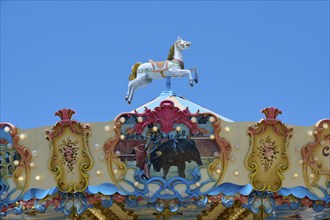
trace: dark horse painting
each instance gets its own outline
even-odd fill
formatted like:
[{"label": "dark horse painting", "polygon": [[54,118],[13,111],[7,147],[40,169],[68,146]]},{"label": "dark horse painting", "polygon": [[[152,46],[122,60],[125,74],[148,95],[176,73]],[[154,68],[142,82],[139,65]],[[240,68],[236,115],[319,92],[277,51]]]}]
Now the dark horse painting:
[{"label": "dark horse painting", "polygon": [[199,152],[194,141],[190,139],[177,139],[175,140],[171,140],[163,143],[157,147],[152,151],[150,156],[153,167],[155,172],[160,172],[161,168],[163,169],[163,177],[165,180],[171,166],[177,166],[179,176],[185,178],[185,171],[186,165],[185,163],[186,161],[190,163],[192,161],[196,162],[198,166],[202,165],[201,157]]}]

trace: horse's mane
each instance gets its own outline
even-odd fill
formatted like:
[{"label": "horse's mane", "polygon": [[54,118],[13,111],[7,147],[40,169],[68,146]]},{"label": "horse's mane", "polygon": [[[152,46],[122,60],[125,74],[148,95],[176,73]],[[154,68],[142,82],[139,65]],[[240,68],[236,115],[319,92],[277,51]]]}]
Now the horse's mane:
[{"label": "horse's mane", "polygon": [[174,58],[174,43],[170,48],[170,49],[167,60],[173,60]]}]

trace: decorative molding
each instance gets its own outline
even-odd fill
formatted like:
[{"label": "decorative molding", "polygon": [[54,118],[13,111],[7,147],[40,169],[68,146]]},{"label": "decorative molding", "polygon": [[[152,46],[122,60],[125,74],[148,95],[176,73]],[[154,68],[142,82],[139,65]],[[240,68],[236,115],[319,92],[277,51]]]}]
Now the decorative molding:
[{"label": "decorative molding", "polygon": [[50,141],[51,153],[49,163],[49,169],[55,176],[58,188],[63,192],[69,193],[70,192],[81,192],[85,190],[88,185],[88,179],[89,177],[86,171],[90,169],[93,165],[93,160],[90,154],[88,144],[88,137],[90,134],[90,129],[89,125],[83,125],[75,120],[71,120],[72,115],[76,112],[70,109],[63,109],[55,113],[55,116],[58,116],[62,119],[54,125],[51,130],[46,130],[46,139]]},{"label": "decorative molding", "polygon": [[[32,156],[30,149],[26,147],[19,144],[19,137],[17,129],[14,125],[5,122],[0,124],[0,130],[4,129],[2,130],[9,133],[11,140],[8,140],[4,137],[1,138],[1,145],[6,145],[6,148],[9,152],[9,144],[11,144],[10,148],[14,149],[19,155],[19,161],[18,165],[15,165],[15,169],[12,175],[7,175],[0,179],[0,184],[1,186],[0,191],[2,195],[7,194],[7,196],[3,196],[0,200],[0,211],[3,205],[7,205],[13,203],[19,199],[25,192],[28,189],[31,176],[31,171],[30,164]],[[10,189],[7,180],[12,177],[14,182],[17,187],[13,189]],[[11,194],[13,194],[16,192],[15,200],[11,198]],[[18,180],[22,175],[23,181]],[[17,194],[18,189],[21,192]],[[8,129],[7,132],[5,129]]]},{"label": "decorative molding", "polygon": [[[125,128],[127,134],[131,134],[136,133],[141,134],[148,125],[159,125],[161,132],[168,133],[176,130],[175,124],[182,124],[188,127],[191,134],[202,133],[208,132],[203,128],[199,127],[195,120],[191,119],[198,117],[213,118],[212,123],[214,138],[218,148],[219,155],[209,164],[207,168],[210,179],[215,180],[215,184],[218,185],[221,181],[226,170],[231,150],[231,146],[227,140],[219,136],[221,130],[220,119],[215,115],[211,113],[199,113],[199,111],[191,114],[188,108],[182,110],[175,106],[173,102],[169,100],[165,100],[160,103],[160,105],[153,110],[146,108],[145,109],[144,113],[139,113],[135,111],[134,113],[123,113],[117,116],[115,120],[115,127],[114,125],[115,136],[107,141],[104,145],[104,149],[108,168],[108,172],[114,184],[120,189],[122,189],[119,183],[123,181],[125,182],[124,178],[127,174],[127,170],[126,166],[115,153],[115,149],[121,138],[123,122],[133,117],[137,119],[139,118],[143,120],[137,120],[134,127]],[[152,183],[154,180],[149,180],[148,183]],[[116,169],[116,173],[112,172]],[[220,170],[220,173],[215,171]]]},{"label": "decorative molding", "polygon": [[248,131],[250,138],[250,148],[245,163],[246,167],[251,171],[250,176],[250,181],[255,190],[262,191],[267,190],[273,192],[278,191],[282,185],[282,181],[284,177],[283,172],[288,169],[289,162],[286,150],[289,140],[292,135],[293,128],[289,128],[275,117],[282,113],[279,109],[271,107],[262,110],[266,117],[255,125],[249,126]]},{"label": "decorative molding", "polygon": [[[330,155],[329,157],[330,149],[330,119],[322,119],[315,125],[315,129],[313,133],[315,141],[307,144],[302,147],[301,151],[303,162],[303,170],[304,180],[307,187],[311,192],[315,194],[315,192],[313,188],[317,188],[322,191],[326,193],[326,186],[329,186],[330,182],[330,166],[329,161]],[[319,184],[321,180],[321,176],[324,176],[326,182]]]}]

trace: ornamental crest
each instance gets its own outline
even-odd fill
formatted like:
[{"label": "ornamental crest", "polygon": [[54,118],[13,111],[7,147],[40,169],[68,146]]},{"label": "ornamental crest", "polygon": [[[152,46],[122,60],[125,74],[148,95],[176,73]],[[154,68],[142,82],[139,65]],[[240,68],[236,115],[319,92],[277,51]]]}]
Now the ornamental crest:
[{"label": "ornamental crest", "polygon": [[[152,110],[147,108],[143,113],[133,112],[120,114],[115,120],[115,125],[114,129],[116,136],[108,140],[104,145],[108,169],[110,177],[119,189],[124,192],[131,195],[144,195],[144,200],[151,201],[165,196],[162,194],[179,194],[182,201],[189,201],[186,191],[193,190],[198,194],[206,193],[211,187],[220,183],[224,175],[228,163],[227,159],[231,150],[230,144],[223,138],[219,136],[220,130],[220,121],[218,117],[211,113],[191,113],[188,108],[182,110],[176,106],[169,100],[163,100],[160,105]],[[159,189],[149,188],[149,185],[160,185]],[[179,184],[187,189],[180,189],[175,187]],[[149,191],[141,191],[142,188]]]},{"label": "ornamental crest", "polygon": [[325,119],[318,122],[315,126],[315,130],[313,133],[315,140],[313,143],[309,143],[302,147],[301,153],[304,162],[303,165],[303,171],[305,183],[308,189],[319,196],[325,195],[326,190],[324,186],[329,186],[330,182],[330,165],[329,161],[330,157],[330,119]]},{"label": "ornamental crest", "polygon": [[288,145],[288,141],[292,134],[292,128],[288,128],[280,121],[276,119],[277,115],[282,113],[279,109],[272,108],[266,108],[261,111],[266,115],[266,119],[263,119],[257,124],[248,128],[248,133],[250,137],[250,149],[245,162],[247,168],[251,171],[250,176],[251,185],[257,190],[262,191],[266,190],[274,192],[279,190],[282,185],[282,181],[284,177],[282,173],[287,170],[289,162],[286,150]]},{"label": "ornamental crest", "polygon": [[75,112],[69,109],[64,109],[59,111],[54,114],[61,118],[61,121],[55,124],[51,130],[46,130],[46,137],[50,142],[51,152],[49,166],[50,171],[55,174],[55,178],[59,189],[64,192],[74,192],[72,191],[80,192],[85,190],[88,185],[88,179],[89,177],[86,171],[92,167],[93,161],[89,151],[87,138],[90,133],[90,129],[88,125],[84,125],[74,120],[70,119]]}]

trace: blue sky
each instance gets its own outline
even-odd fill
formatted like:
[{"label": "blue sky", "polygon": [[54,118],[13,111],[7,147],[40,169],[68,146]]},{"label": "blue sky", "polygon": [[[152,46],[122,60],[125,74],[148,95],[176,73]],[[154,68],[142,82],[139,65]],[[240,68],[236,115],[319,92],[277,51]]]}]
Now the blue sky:
[{"label": "blue sky", "polygon": [[179,36],[192,42],[191,48],[184,52],[185,67],[197,66],[200,74],[200,83],[192,88],[188,84],[188,78],[172,79],[173,89],[177,94],[235,121],[259,121],[263,115],[259,112],[263,107],[275,106],[284,112],[279,118],[285,123],[297,125],[312,125],[322,118],[329,118],[329,1],[323,1],[182,1],[160,2],[142,1],[138,2],[80,1],[1,1],[1,94],[0,121],[7,121],[20,128],[31,128],[54,124],[59,119],[53,115],[58,109],[69,108],[76,110],[75,119],[84,122],[104,122],[113,120],[118,114],[132,110],[157,97],[165,87],[165,80],[159,80],[136,92],[132,104],[128,105],[124,99],[132,64],[138,61],[145,62],[149,59],[158,60],[165,60],[171,45]]}]

